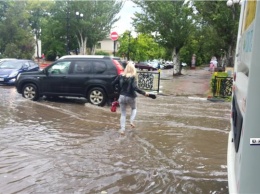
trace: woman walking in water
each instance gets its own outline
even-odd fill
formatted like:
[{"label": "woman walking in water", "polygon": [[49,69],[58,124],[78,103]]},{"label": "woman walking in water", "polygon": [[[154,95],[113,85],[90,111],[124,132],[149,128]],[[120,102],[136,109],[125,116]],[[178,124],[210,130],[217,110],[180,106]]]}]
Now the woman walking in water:
[{"label": "woman walking in water", "polygon": [[117,77],[112,83],[114,87],[117,83],[119,87],[119,95],[120,93],[119,99],[120,111],[121,109],[120,126],[121,126],[120,133],[122,135],[124,135],[125,131],[126,119],[126,110],[128,104],[131,108],[130,125],[133,129],[135,127],[134,122],[135,117],[137,112],[136,102],[136,98],[137,96],[136,92],[145,96],[149,96],[149,94],[144,91],[143,91],[137,87],[136,76],[136,69],[133,63],[129,62],[128,63],[125,68],[124,73],[118,76]]}]

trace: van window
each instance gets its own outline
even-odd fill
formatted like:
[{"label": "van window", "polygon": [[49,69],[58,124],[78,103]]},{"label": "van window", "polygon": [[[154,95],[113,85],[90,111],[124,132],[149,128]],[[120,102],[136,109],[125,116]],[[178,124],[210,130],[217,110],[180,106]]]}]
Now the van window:
[{"label": "van window", "polygon": [[92,69],[92,65],[91,61],[76,61],[74,65],[73,72],[72,70],[73,74],[87,74],[91,73]]},{"label": "van window", "polygon": [[105,62],[101,61],[94,61],[93,64],[93,73],[96,74],[102,74],[105,70],[106,72],[106,69],[107,67]]},{"label": "van window", "polygon": [[60,61],[62,62],[58,62],[49,68],[48,71],[49,74],[59,74],[63,75],[64,74],[68,74],[70,65],[72,63],[69,61]]}]

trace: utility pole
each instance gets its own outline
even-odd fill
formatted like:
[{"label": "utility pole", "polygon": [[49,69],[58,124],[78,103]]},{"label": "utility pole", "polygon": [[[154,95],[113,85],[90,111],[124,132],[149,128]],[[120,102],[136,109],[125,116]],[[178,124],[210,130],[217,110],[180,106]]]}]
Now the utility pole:
[{"label": "utility pole", "polygon": [[69,1],[67,1],[67,6],[66,21],[66,53],[69,54],[69,26],[70,28],[69,23],[70,18],[69,5]]}]

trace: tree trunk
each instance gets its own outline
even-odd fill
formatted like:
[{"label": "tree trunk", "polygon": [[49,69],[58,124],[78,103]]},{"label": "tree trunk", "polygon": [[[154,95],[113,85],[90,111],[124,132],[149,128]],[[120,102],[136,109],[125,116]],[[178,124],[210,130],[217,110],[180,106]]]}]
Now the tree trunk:
[{"label": "tree trunk", "polygon": [[228,66],[233,67],[234,67],[234,63],[235,53],[235,48],[232,47],[232,45],[230,45],[228,51]]},{"label": "tree trunk", "polygon": [[86,55],[86,49],[87,41],[87,37],[83,38],[82,33],[79,31],[80,40],[77,36],[79,48],[79,54],[84,55]]},{"label": "tree trunk", "polygon": [[91,55],[94,55],[95,53],[95,47],[94,45],[91,49]]},{"label": "tree trunk", "polygon": [[177,75],[181,75],[181,69],[182,69],[180,65],[179,54],[178,52],[177,54],[177,50],[175,46],[172,53],[173,66],[174,64],[173,72],[173,76]]},{"label": "tree trunk", "polygon": [[36,52],[37,56],[37,61],[39,58],[39,50],[38,39],[36,37],[36,50],[37,54]]},{"label": "tree trunk", "polygon": [[87,45],[87,38],[85,37],[84,39],[82,48],[83,52],[82,51],[83,55],[85,55],[87,54],[87,49],[86,51]]}]

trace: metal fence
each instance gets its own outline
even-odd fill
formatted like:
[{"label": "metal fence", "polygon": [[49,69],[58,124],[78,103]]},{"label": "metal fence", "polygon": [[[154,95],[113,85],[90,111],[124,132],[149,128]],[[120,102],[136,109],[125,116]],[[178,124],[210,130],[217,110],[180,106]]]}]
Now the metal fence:
[{"label": "metal fence", "polygon": [[138,76],[138,86],[140,89],[153,91],[157,91],[157,93],[159,93],[160,81],[160,71],[156,72],[151,72],[139,71],[137,72]]},{"label": "metal fence", "polygon": [[221,77],[215,76],[214,80],[213,78],[212,81],[212,88],[213,96],[216,97],[228,97],[232,95],[232,91],[233,79],[232,77]]}]

